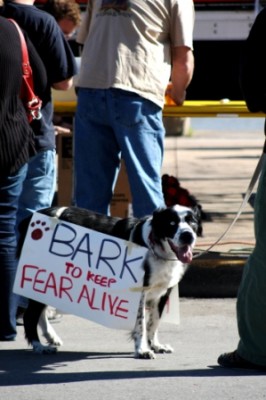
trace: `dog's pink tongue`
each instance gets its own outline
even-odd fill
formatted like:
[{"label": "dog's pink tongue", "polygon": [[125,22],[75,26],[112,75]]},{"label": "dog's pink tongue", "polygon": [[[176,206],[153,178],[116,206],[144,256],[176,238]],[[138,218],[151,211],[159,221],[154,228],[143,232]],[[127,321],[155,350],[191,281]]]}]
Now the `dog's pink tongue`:
[{"label": "dog's pink tongue", "polygon": [[183,246],[178,248],[177,256],[180,261],[186,264],[191,262],[193,257],[191,246],[187,245],[185,245]]}]

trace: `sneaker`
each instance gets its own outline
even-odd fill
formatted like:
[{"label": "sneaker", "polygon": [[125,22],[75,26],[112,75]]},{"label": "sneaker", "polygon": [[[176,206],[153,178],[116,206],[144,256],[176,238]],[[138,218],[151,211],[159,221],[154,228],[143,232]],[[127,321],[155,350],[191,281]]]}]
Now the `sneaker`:
[{"label": "sneaker", "polygon": [[24,326],[24,324],[23,315],[19,316],[16,318],[16,326]]},{"label": "sneaker", "polygon": [[17,309],[16,318],[16,325],[19,326],[23,326],[24,324],[23,318],[25,310],[25,308],[19,306]]},{"label": "sneaker", "polygon": [[[49,322],[54,323],[60,322],[60,321],[62,318],[62,314],[58,313],[56,309],[51,307],[48,307],[46,311]],[[16,318],[16,325],[19,326],[23,326],[24,324],[23,316],[24,316],[25,309],[21,307],[18,307]]]},{"label": "sneaker", "polygon": [[62,318],[62,314],[58,313],[57,309],[56,309],[52,307],[48,307],[46,311],[47,319],[48,317],[49,322],[53,323],[60,322],[60,321]]},{"label": "sneaker", "polygon": [[240,356],[237,352],[237,350],[234,351],[229,353],[225,353],[219,356],[218,360],[217,361],[220,366],[227,368],[236,368],[249,369],[262,370],[266,371],[266,366],[258,365],[246,360]]},{"label": "sneaker", "polygon": [[5,341],[15,341],[16,339],[16,335],[13,335],[9,336],[0,336],[0,340],[1,342],[3,341],[7,342]]}]

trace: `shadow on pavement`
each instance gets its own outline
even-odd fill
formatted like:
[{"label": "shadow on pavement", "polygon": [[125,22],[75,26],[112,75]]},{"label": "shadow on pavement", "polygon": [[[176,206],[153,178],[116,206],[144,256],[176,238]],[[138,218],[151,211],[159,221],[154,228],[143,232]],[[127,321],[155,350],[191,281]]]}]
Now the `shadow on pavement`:
[{"label": "shadow on pavement", "polygon": [[72,362],[83,360],[87,361],[105,358],[117,358],[117,363],[119,366],[119,359],[124,358],[132,358],[132,353],[101,353],[97,352],[93,353],[83,352],[61,352],[51,355],[37,355],[32,353],[32,351],[16,350],[1,351],[0,368],[0,386],[12,386],[44,384],[51,384],[67,382],[72,382],[114,380],[161,378],[182,377],[187,378],[192,377],[199,378],[253,375],[261,375],[261,371],[243,370],[229,370],[214,366],[206,366],[206,369],[171,370],[153,369],[156,367],[152,361],[152,370],[149,370],[151,361],[147,360],[147,369],[138,370],[137,360],[136,363],[136,370],[91,371],[67,372],[63,373],[56,370],[61,368]]}]

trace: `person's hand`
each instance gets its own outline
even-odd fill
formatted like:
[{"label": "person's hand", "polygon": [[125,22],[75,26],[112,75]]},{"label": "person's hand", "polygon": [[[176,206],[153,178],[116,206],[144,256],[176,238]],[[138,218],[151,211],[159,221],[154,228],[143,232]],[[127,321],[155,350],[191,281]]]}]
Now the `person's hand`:
[{"label": "person's hand", "polygon": [[168,105],[176,105],[176,104],[172,97],[172,83],[169,83],[166,89],[165,94],[165,104]]},{"label": "person's hand", "polygon": [[183,91],[181,94],[177,89],[176,91],[172,83],[173,82],[169,82],[165,94],[165,101],[166,105],[176,105],[181,106],[185,100],[186,96],[186,91]]},{"label": "person's hand", "polygon": [[54,125],[55,133],[56,135],[61,134],[70,134],[71,132],[72,131],[68,128],[62,127],[63,126]]}]

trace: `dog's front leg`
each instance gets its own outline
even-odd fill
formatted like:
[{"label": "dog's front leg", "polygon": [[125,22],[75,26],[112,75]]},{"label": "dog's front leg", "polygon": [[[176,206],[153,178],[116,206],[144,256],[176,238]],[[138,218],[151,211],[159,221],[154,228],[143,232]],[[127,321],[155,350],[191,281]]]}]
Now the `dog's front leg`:
[{"label": "dog's front leg", "polygon": [[147,338],[146,323],[146,312],[145,308],[146,304],[146,293],[142,292],[140,301],[138,311],[136,322],[132,335],[135,343],[135,358],[147,359],[151,359],[155,358],[155,354],[150,348],[148,344]]},{"label": "dog's front leg", "polygon": [[43,335],[47,341],[49,345],[58,347],[59,346],[63,345],[63,343],[61,339],[57,334],[54,329],[51,325],[48,319],[47,314],[47,309],[45,308],[42,313],[38,322],[39,325],[42,331]]},{"label": "dog's front leg", "polygon": [[159,342],[158,335],[158,329],[161,317],[160,314],[158,305],[158,301],[152,301],[151,303],[150,301],[149,314],[149,320],[147,324],[147,332],[148,342],[152,350],[156,353],[171,353],[174,351],[172,347],[170,345],[166,344],[162,344]]},{"label": "dog's front leg", "polygon": [[56,352],[56,348],[50,345],[46,346],[41,343],[39,338],[37,326],[40,324],[43,330],[47,327],[48,321],[46,321],[45,308],[46,308],[44,304],[37,302],[33,300],[29,299],[29,304],[24,314],[24,320],[25,336],[29,344],[31,344],[35,353],[45,354],[52,353]]}]

